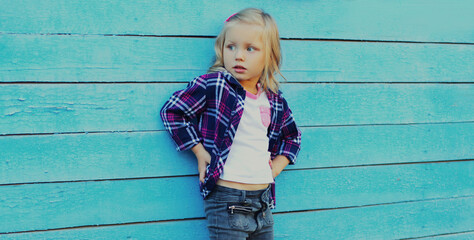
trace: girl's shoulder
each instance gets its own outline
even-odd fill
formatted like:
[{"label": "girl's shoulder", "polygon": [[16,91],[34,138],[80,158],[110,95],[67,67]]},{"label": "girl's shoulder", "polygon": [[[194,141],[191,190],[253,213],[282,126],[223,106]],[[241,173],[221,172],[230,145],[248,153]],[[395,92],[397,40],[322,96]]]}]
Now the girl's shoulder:
[{"label": "girl's shoulder", "polygon": [[228,72],[224,70],[221,71],[209,72],[198,77],[205,79],[212,79],[216,78],[223,79],[227,79],[232,78],[232,75]]},{"label": "girl's shoulder", "polygon": [[222,73],[223,72],[210,72],[199,76],[199,78],[206,79],[217,78],[221,77]]},{"label": "girl's shoulder", "polygon": [[224,80],[226,78],[223,72],[208,72],[208,73],[198,76],[193,79],[193,81],[201,81],[205,82],[214,81]]},{"label": "girl's shoulder", "polygon": [[220,79],[223,79],[222,73],[218,72],[210,72],[212,73],[207,73],[193,78],[188,84],[188,87],[196,85],[198,85],[205,88],[209,86],[216,85],[215,83],[223,80]]},{"label": "girl's shoulder", "polygon": [[267,95],[269,99],[272,104],[273,107],[274,105],[277,109],[281,109],[283,111],[287,111],[290,107],[287,101],[283,95],[283,92],[280,90],[279,89],[277,93],[270,91],[266,92]]},{"label": "girl's shoulder", "polygon": [[280,90],[279,89],[277,93],[276,91],[276,93],[270,90],[269,90],[267,91],[266,92],[266,93],[268,97],[276,100],[277,101],[285,101],[286,103],[285,97],[284,99],[283,92]]},{"label": "girl's shoulder", "polygon": [[236,79],[229,72],[225,71],[217,71],[215,72],[209,72],[200,76],[195,78],[195,79],[199,79],[202,81],[206,82],[207,84],[216,85],[216,84],[220,87],[230,87],[230,86],[234,87],[240,85]]}]

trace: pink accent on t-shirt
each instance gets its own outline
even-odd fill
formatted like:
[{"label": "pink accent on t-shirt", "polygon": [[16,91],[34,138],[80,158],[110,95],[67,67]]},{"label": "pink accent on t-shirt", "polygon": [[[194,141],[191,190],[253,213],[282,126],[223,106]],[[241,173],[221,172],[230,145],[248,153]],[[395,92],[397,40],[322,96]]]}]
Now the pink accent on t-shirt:
[{"label": "pink accent on t-shirt", "polygon": [[258,97],[261,95],[262,91],[261,86],[260,84],[257,84],[257,94],[252,94],[251,92],[247,91],[246,92],[246,96],[250,98],[255,100],[259,98]]},{"label": "pink accent on t-shirt", "polygon": [[257,95],[250,93],[252,92],[246,91],[246,96],[252,99],[256,100],[258,97],[258,92]]},{"label": "pink accent on t-shirt", "polygon": [[261,106],[259,107],[260,111],[261,119],[264,126],[268,128],[270,124],[271,118],[271,111],[269,107],[263,106]]}]

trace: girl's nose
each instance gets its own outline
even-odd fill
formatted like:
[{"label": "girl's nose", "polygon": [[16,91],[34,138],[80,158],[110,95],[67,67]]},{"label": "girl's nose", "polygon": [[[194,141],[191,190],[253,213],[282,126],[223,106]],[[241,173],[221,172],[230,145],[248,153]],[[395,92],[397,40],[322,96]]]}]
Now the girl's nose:
[{"label": "girl's nose", "polygon": [[235,55],[235,59],[238,60],[243,61],[244,59],[244,54],[242,50],[236,50]]}]

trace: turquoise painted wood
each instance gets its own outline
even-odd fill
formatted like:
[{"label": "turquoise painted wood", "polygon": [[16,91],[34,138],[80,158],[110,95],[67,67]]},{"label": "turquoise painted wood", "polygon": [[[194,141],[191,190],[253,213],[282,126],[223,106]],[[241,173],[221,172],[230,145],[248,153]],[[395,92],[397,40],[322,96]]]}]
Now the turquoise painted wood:
[{"label": "turquoise painted wood", "polygon": [[[172,150],[174,146],[166,132],[137,132],[39,135],[0,137],[0,183],[4,184],[107,179],[139,178],[194,175],[198,172],[192,152],[179,153]],[[303,138],[302,148],[296,165],[288,166],[287,169],[325,168],[351,166],[457,160],[471,159],[474,140],[474,123],[457,123],[455,124],[431,124],[331,127],[303,128]],[[170,160],[178,164],[168,164]]]},{"label": "turquoise painted wood", "polygon": [[106,34],[169,35],[216,35],[226,19],[232,14],[243,8],[252,6],[262,8],[276,17],[282,37],[291,38],[315,38],[412,41],[437,42],[474,42],[474,18],[472,14],[474,7],[471,0],[459,0],[455,2],[440,0],[421,0],[414,2],[409,0],[389,1],[366,0],[348,1],[341,0],[307,1],[299,1],[297,5],[291,1],[275,1],[271,4],[264,0],[244,1],[211,1],[207,0],[191,1],[141,1],[131,4],[118,0],[105,0],[83,3],[64,0],[44,0],[40,2],[33,0],[26,0],[13,4],[7,0],[1,0],[0,4],[7,6],[0,11],[0,32],[9,33],[63,33],[101,35]]},{"label": "turquoise painted wood", "polygon": [[277,179],[277,208],[275,212],[275,239],[474,239],[474,67],[474,4],[471,0],[447,1],[440,0],[396,1],[356,0],[352,1],[275,1],[270,4],[266,1],[158,1],[144,0],[132,3],[112,0],[74,2],[61,0],[15,1],[0,0],[0,22],[0,239],[208,239],[201,202],[198,190],[195,159],[191,152],[177,153],[159,118],[159,109],[172,92],[182,88],[195,76],[205,73],[211,61],[214,37],[229,14],[249,6],[262,7],[276,18],[282,38],[283,72],[288,80],[282,89],[303,132],[302,150],[296,165],[288,167]]},{"label": "turquoise painted wood", "polygon": [[[275,239],[360,239],[395,239],[430,236],[434,234],[442,234],[442,239],[471,239],[472,233],[472,208],[474,204],[473,197],[402,203],[350,208],[336,210],[303,212],[290,214],[275,214],[274,218],[276,223]],[[68,239],[72,238],[87,239],[91,238],[102,239],[167,239],[174,238],[195,240],[207,239],[207,233],[201,230],[205,225],[204,220],[189,220],[174,222],[166,222],[83,228],[68,230],[4,235],[4,239],[30,239],[34,238],[47,239]],[[448,234],[467,231],[467,234]],[[472,206],[467,212],[466,206]]]},{"label": "turquoise painted wood", "polygon": [[427,239],[431,240],[438,239],[442,240],[446,239],[461,240],[469,240],[474,238],[474,232],[470,231],[472,232],[461,233],[457,234],[448,234],[439,236],[431,237],[424,238]]},{"label": "turquoise painted wood", "polygon": [[410,202],[397,205],[383,205],[371,207],[352,208],[343,213],[337,214],[338,210],[333,213],[329,211],[315,212],[306,212],[290,215],[286,221],[279,221],[275,228],[279,228],[281,239],[300,239],[304,238],[315,239],[397,239],[409,237],[420,237],[435,234],[472,230],[473,215],[473,198],[462,199],[438,200],[422,202]]},{"label": "turquoise painted wood", "polygon": [[[0,190],[0,210],[4,213],[0,217],[0,233],[83,226],[155,221],[203,217],[202,201],[198,193],[196,177],[175,177],[171,178],[63,183],[33,184],[4,186]],[[458,162],[346,168],[290,171],[284,172],[277,180],[277,212],[285,212],[353,207],[377,204],[387,204],[411,201],[421,201],[454,197],[473,197],[474,183],[472,176],[474,164],[471,160],[466,162]]]},{"label": "turquoise painted wood", "polygon": [[[206,72],[212,59],[214,39],[190,38],[128,37],[86,36],[58,36],[5,34],[0,36],[0,46],[4,46],[0,54],[0,82],[36,81],[41,82],[167,82],[174,81],[187,82],[194,77]],[[474,45],[464,45],[391,43],[319,41],[282,41],[283,63],[282,72],[289,82],[471,82],[474,77]]]},{"label": "turquoise painted wood", "polygon": [[[0,90],[0,99],[3,103],[0,107],[0,132],[6,134],[80,132],[113,131],[138,131],[163,130],[163,125],[159,116],[160,108],[175,90],[184,88],[187,84],[142,84],[134,83],[131,84],[4,84]],[[301,84],[286,84],[281,88],[293,111],[296,119],[301,126],[351,125],[369,124],[397,124],[455,122],[474,121],[474,85],[469,84]],[[308,109],[312,110],[313,114],[307,114]]]},{"label": "turquoise painted wood", "polygon": [[[278,229],[275,233],[275,239],[345,239],[356,237],[363,239],[397,239],[416,236],[417,237],[432,236],[432,234],[442,234],[443,239],[471,239],[472,233],[471,229],[472,225],[472,207],[467,213],[465,207],[474,205],[473,197],[465,198],[434,200],[419,202],[410,202],[397,204],[369,206],[365,207],[351,208],[329,211],[317,211],[289,214],[275,214],[274,218]],[[205,225],[204,220],[190,220],[186,221],[124,225],[116,226],[92,227],[69,230],[28,233],[5,235],[5,239],[29,239],[39,237],[43,239],[67,239],[74,238],[123,239],[131,238],[140,239],[168,239],[172,238],[187,239],[207,239],[207,233],[201,230]],[[456,234],[459,232],[468,232],[464,234]],[[432,215],[437,215],[434,219]]]}]

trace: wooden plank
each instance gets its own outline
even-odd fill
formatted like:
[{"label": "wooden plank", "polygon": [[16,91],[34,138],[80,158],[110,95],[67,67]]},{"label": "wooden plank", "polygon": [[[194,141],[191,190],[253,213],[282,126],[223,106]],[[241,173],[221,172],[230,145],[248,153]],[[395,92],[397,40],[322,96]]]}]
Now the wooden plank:
[{"label": "wooden plank", "polygon": [[[44,84],[40,85],[30,84],[4,84],[0,89],[0,134],[7,134],[112,131],[163,130],[159,112],[161,107],[174,91],[184,88],[186,84]],[[472,84],[452,84],[448,85],[430,84],[285,84],[282,89],[300,126],[352,125],[367,124],[390,124],[456,122],[472,121],[474,117],[474,97]],[[311,109],[313,113],[307,115],[307,109]]]},{"label": "wooden plank", "polygon": [[[162,82],[176,81],[187,82],[193,78],[206,72],[214,55],[213,50],[214,39],[183,38],[128,37],[25,35],[0,35],[0,44],[5,46],[0,53],[0,82],[20,82],[24,81],[55,82]],[[290,82],[468,82],[474,81],[474,45],[422,44],[354,42],[286,41],[282,41],[283,63],[282,72]]]},{"label": "wooden plank", "polygon": [[[418,237],[440,234],[448,234],[453,232],[472,231],[473,209],[474,202],[472,198],[445,199],[432,201],[414,202],[334,210],[285,214],[275,214],[275,239],[394,239]],[[205,219],[170,222],[83,228],[58,231],[37,232],[5,235],[0,235],[0,239],[11,240],[18,240],[41,239],[45,240],[70,239],[172,239],[192,240],[208,239]],[[436,237],[425,239],[472,239],[472,233],[459,234]]]},{"label": "wooden plank", "polygon": [[134,3],[112,0],[95,1],[85,4],[61,0],[49,0],[43,1],[27,0],[13,3],[6,0],[0,2],[10,7],[0,9],[0,32],[9,33],[29,33],[116,34],[151,35],[216,35],[227,18],[232,14],[246,7],[259,7],[265,9],[276,18],[282,37],[381,40],[440,42],[474,42],[472,12],[474,12],[474,6],[470,0],[459,0],[454,3],[438,0],[425,0],[413,2],[409,0],[393,1],[360,0],[354,1],[337,0],[333,1],[306,1],[296,4],[286,1],[280,1],[276,4],[269,4],[263,0],[257,0],[250,2],[243,2],[235,0],[214,2],[206,1],[142,1]]},{"label": "wooden plank", "polygon": [[169,239],[192,240],[197,240],[201,239],[205,240],[209,239],[206,223],[202,218],[198,220],[188,220],[180,221],[126,225],[102,227],[81,228],[77,229],[56,231],[39,232],[12,234],[4,235],[0,234],[0,239],[5,240],[24,240],[39,239],[43,240],[92,239],[110,240],[125,239],[161,239],[165,240]]},{"label": "wooden plank", "polygon": [[[177,219],[203,217],[202,202],[197,190],[198,186],[196,177],[168,178],[114,181],[33,184],[0,186],[0,223],[0,233],[70,227]],[[277,212],[348,207],[442,198],[469,196],[474,192],[474,184],[472,180],[474,161],[427,164],[421,164],[312,170],[287,171],[277,178]]]},{"label": "wooden plank", "polygon": [[455,234],[449,234],[437,236],[435,236],[423,238],[421,239],[433,240],[437,239],[442,240],[470,240],[474,239],[474,231],[471,231],[471,232]]},{"label": "wooden plank", "polygon": [[[167,132],[136,132],[81,134],[33,135],[0,137],[0,184],[39,182],[86,180],[155,177],[197,174],[196,157],[189,151],[180,154],[174,150],[175,146]],[[303,136],[302,148],[296,165],[288,166],[287,169],[298,169],[363,165],[470,159],[474,154],[474,123],[458,123],[456,124],[436,124],[376,126],[330,127],[302,128]]]},{"label": "wooden plank", "polygon": [[402,238],[423,236],[442,233],[446,233],[472,230],[472,223],[474,220],[474,202],[472,196],[471,198],[453,199],[398,204],[340,210],[328,211],[304,212],[296,214],[291,214],[287,216],[281,215],[283,221],[279,220],[280,215],[275,217],[276,221],[275,228],[280,230],[275,239],[302,239],[315,236],[318,239],[398,239]]}]

